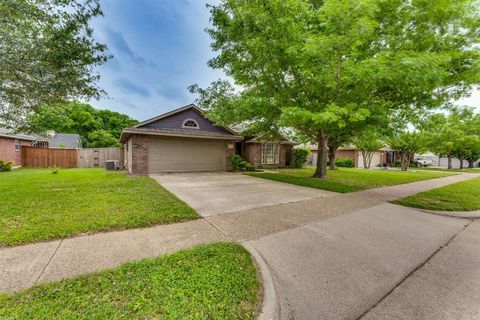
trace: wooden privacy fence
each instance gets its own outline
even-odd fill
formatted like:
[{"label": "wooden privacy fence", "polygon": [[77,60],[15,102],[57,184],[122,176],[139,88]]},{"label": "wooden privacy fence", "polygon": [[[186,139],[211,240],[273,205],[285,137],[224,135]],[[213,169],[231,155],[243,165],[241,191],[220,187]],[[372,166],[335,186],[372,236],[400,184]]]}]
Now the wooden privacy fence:
[{"label": "wooden privacy fence", "polygon": [[95,167],[105,167],[105,161],[110,160],[115,160],[119,161],[119,165],[123,167],[123,158],[124,154],[123,152],[124,148],[87,148],[83,149],[78,149],[78,167],[82,168]]},{"label": "wooden privacy fence", "polygon": [[39,148],[26,146],[22,146],[22,166],[27,167],[38,167],[47,168],[51,167],[70,168],[77,168],[77,149],[66,149],[44,148]]},{"label": "wooden privacy fence", "polygon": [[123,148],[97,148],[75,149],[51,148],[41,148],[22,146],[22,166],[27,167],[36,167],[47,168],[51,167],[70,168],[105,167],[105,161],[110,160],[118,160],[121,168],[124,162],[124,155]]}]

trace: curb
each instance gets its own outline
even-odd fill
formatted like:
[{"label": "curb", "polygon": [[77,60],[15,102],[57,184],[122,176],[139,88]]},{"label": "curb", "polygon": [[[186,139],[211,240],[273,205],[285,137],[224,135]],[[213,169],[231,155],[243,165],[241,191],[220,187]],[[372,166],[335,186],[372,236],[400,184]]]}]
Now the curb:
[{"label": "curb", "polygon": [[467,219],[480,219],[480,210],[472,211],[439,211],[416,208],[419,211],[432,214],[443,216],[444,216]]},{"label": "curb", "polygon": [[260,270],[260,274],[263,282],[263,304],[262,309],[260,313],[257,318],[259,320],[274,320],[279,319],[279,305],[274,285],[273,278],[267,265],[262,256],[250,245],[246,243],[241,243],[251,254],[255,260]]}]

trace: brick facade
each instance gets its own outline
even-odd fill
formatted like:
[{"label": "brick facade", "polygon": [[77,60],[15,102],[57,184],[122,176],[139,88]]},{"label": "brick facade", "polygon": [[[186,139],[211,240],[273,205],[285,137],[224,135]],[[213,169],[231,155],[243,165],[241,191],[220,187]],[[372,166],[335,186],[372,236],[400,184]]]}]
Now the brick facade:
[{"label": "brick facade", "polygon": [[280,144],[279,157],[279,164],[261,164],[261,147],[262,143],[244,143],[243,153],[242,157],[247,161],[251,163],[256,166],[260,166],[267,167],[267,166],[274,167],[285,167],[291,163],[291,156],[293,145],[289,144]]},{"label": "brick facade", "polygon": [[249,144],[244,144],[242,157],[247,161],[251,163],[256,166],[260,165],[261,159],[261,144],[259,143],[247,143]]},{"label": "brick facade", "polygon": [[[12,162],[14,166],[21,166],[21,150],[15,150],[15,139],[13,138],[0,137],[0,160],[7,162]],[[20,140],[20,146],[31,146],[32,142],[28,140]]]},{"label": "brick facade", "polygon": [[233,141],[226,143],[226,170],[232,170],[232,167],[230,163],[230,159],[235,153],[235,142]]},{"label": "brick facade", "polygon": [[132,135],[130,139],[131,139],[131,149],[128,151],[131,152],[131,164],[128,165],[131,169],[131,174],[138,175],[148,175],[148,135]]}]

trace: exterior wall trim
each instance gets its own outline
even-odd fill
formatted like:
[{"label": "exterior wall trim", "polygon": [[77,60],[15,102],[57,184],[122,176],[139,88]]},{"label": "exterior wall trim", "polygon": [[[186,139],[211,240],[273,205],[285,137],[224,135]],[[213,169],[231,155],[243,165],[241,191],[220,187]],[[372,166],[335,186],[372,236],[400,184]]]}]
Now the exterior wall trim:
[{"label": "exterior wall trim", "polygon": [[141,130],[129,129],[124,129],[122,134],[148,135],[164,136],[171,137],[194,138],[202,139],[231,140],[242,140],[245,138],[242,136],[233,136],[223,135],[225,136],[219,135],[193,135],[187,134],[171,133],[157,132],[152,130],[152,131]]}]

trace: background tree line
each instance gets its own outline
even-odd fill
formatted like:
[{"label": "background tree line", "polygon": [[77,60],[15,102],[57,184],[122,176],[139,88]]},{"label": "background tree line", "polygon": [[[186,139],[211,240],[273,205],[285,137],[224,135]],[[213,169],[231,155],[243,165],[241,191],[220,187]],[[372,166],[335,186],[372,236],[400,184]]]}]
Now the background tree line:
[{"label": "background tree line", "polygon": [[27,122],[29,126],[34,132],[45,133],[49,131],[54,131],[58,133],[76,133],[80,135],[84,147],[113,147],[120,146],[118,141],[123,128],[132,126],[138,122],[127,115],[109,110],[96,109],[87,104],[76,102],[61,103],[39,108],[36,113],[30,114],[27,118]]}]

